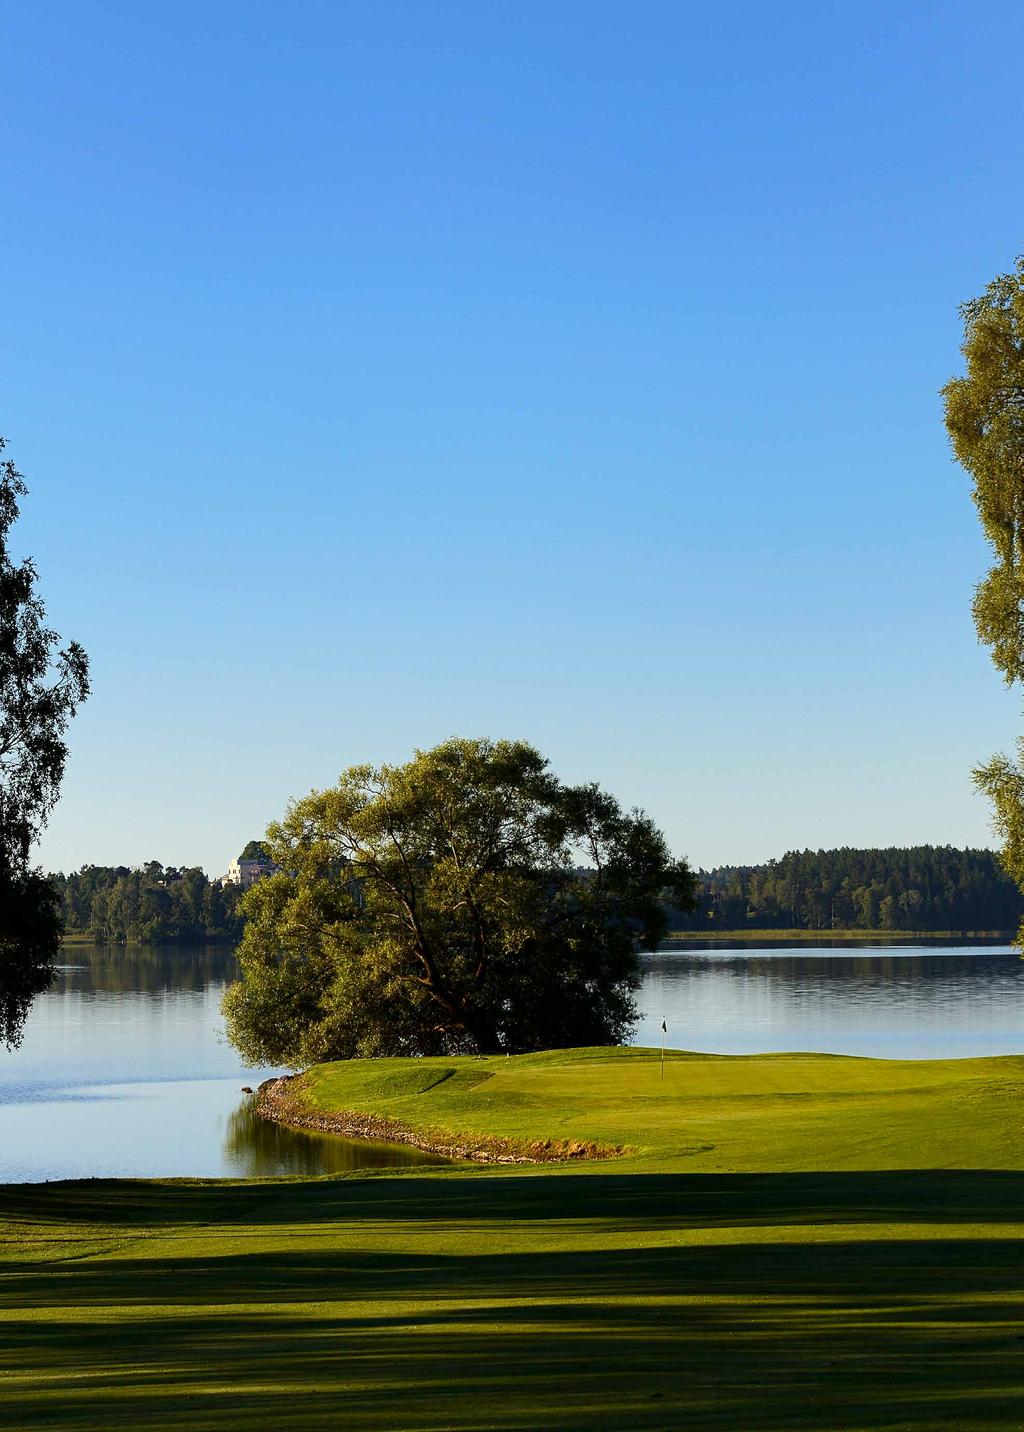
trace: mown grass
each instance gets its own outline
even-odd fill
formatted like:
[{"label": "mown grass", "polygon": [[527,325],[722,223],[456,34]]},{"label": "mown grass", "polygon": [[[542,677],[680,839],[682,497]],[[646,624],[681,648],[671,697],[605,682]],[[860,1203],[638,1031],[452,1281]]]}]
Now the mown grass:
[{"label": "mown grass", "polygon": [[310,1076],[310,1097],[328,1108],[335,1099],[449,1128],[478,1125],[504,1137],[581,1136],[630,1144],[627,1158],[498,1170],[474,1167],[269,1183],[95,1182],[1,1188],[0,1415],[4,1427],[322,1428],[411,1429],[557,1428],[1010,1429],[1024,1422],[1024,1171],[1020,1129],[1022,1058],[916,1063],[782,1056],[748,1059],[670,1055],[663,1086],[656,1052],[602,1050],[487,1061],[421,1061],[321,1067]]},{"label": "mown grass", "polygon": [[939,1061],[894,1061],[809,1054],[718,1056],[666,1051],[663,1071],[657,1050],[594,1048],[514,1057],[357,1061],[316,1066],[296,1082],[302,1102],[318,1112],[349,1109],[376,1113],[424,1131],[492,1136],[520,1143],[525,1153],[544,1140],[626,1148],[625,1168],[710,1172],[908,1168],[1024,1168],[1024,1134],[1013,1110],[1024,1106],[1024,1057]]}]

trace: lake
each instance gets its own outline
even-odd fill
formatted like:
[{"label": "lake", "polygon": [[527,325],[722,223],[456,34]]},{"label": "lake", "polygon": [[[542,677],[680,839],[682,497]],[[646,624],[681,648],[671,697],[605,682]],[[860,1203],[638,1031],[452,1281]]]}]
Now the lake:
[{"label": "lake", "polygon": [[286,1070],[244,1066],[224,1035],[219,1006],[225,988],[237,973],[233,953],[214,947],[168,947],[126,950],[66,947],[56,985],[37,999],[28,1018],[22,1047],[10,1053],[0,1048],[0,1182],[115,1176],[244,1177],[342,1172],[358,1168],[446,1162],[411,1148],[288,1130],[258,1118],[242,1089]]},{"label": "lake", "polygon": [[[246,1068],[225,1038],[218,1005],[236,969],[232,952],[216,948],[102,949],[66,948],[58,981],[32,1008],[20,1050],[0,1053],[0,1183],[100,1176],[243,1177],[341,1172],[352,1169],[442,1162],[412,1149],[283,1130],[256,1117],[242,1089],[283,1070]],[[733,1053],[795,1050],[917,1058],[1024,1052],[1024,966],[1010,946],[688,946],[684,943],[642,958],[641,1019],[634,1042],[657,1046],[665,1020],[667,1047]]]},{"label": "lake", "polygon": [[1024,965],[1013,947],[929,942],[892,945],[849,944],[710,947],[679,945],[642,958],[644,981],[640,1001],[644,1016],[635,1043],[658,1044],[662,1019],[668,1024],[667,1047],[726,1053],[804,1051],[900,1058],[937,1058],[1024,1052]]}]

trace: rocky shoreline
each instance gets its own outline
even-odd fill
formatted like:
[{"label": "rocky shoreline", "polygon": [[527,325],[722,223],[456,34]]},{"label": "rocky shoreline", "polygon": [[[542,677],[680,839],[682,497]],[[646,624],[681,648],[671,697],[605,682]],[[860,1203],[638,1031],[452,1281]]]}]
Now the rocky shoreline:
[{"label": "rocky shoreline", "polygon": [[454,1135],[449,1131],[416,1130],[400,1121],[359,1111],[340,1110],[327,1113],[311,1111],[297,1095],[296,1085],[304,1076],[297,1074],[269,1079],[260,1085],[255,1094],[255,1110],[261,1117],[288,1126],[315,1132],[403,1144],[456,1161],[468,1161],[486,1164],[533,1164],[614,1157],[626,1152],[622,1148],[575,1141],[545,1141],[526,1144],[493,1136],[473,1134]]}]

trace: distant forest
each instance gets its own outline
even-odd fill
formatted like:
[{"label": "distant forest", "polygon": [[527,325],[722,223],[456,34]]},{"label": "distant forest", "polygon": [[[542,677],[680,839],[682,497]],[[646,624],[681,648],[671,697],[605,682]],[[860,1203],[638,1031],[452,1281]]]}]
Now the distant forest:
[{"label": "distant forest", "polygon": [[[725,867],[699,872],[698,908],[694,913],[671,911],[670,926],[673,931],[801,928],[918,931],[1015,931],[1024,915],[1024,897],[1002,869],[994,851],[924,846],[911,848],[791,852],[764,865]],[[139,868],[86,866],[76,873],[49,877],[59,896],[68,935],[86,935],[99,944],[236,942],[244,924],[237,910],[241,887],[211,883],[201,869],[166,867],[154,861]]]},{"label": "distant forest", "polygon": [[861,849],[791,852],[764,865],[725,867],[699,872],[699,907],[694,913],[672,912],[672,930],[720,928],[724,930],[785,928],[917,931],[1016,931],[1024,912],[1024,897],[1002,868],[995,851],[919,845],[911,848]]},{"label": "distant forest", "polygon": [[241,887],[211,883],[202,869],[166,867],[152,860],[140,868],[87,866],[70,875],[56,874],[49,877],[59,897],[67,935],[87,935],[100,944],[142,944],[172,942],[238,941],[243,923],[236,911]]}]

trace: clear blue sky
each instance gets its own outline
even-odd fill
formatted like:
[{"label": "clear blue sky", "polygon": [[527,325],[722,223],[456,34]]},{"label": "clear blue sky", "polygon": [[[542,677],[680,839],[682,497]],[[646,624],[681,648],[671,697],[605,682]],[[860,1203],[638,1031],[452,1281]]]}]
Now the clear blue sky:
[{"label": "clear blue sky", "polygon": [[987,806],[970,788],[970,766],[1015,739],[1021,707],[975,642],[968,604],[986,561],[965,477],[948,456],[937,389],[960,366],[958,306],[1024,250],[1023,10],[1016,4],[393,3],[41,4],[4,12],[1,428],[31,486],[16,544],[35,555],[51,622],[90,651],[96,692],[75,722],[65,792],[39,853],[47,868],[154,858],[220,870],[288,801],[358,761],[398,760],[453,733],[525,736],[569,779],[594,778],[662,823],[678,852],[705,866],[836,844],[990,843]]}]

